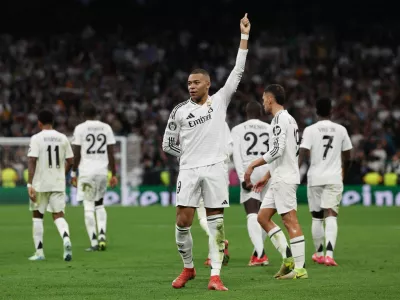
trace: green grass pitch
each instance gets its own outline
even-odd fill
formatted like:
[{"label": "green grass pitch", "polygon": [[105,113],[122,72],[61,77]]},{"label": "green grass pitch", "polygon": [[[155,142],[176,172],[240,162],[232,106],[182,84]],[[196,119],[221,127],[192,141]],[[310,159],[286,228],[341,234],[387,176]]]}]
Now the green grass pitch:
[{"label": "green grass pitch", "polygon": [[158,299],[239,299],[243,300],[264,299],[325,299],[399,299],[400,265],[400,209],[357,206],[342,208],[339,220],[339,234],[335,257],[340,266],[335,268],[316,265],[311,261],[313,248],[310,231],[311,218],[306,206],[299,207],[299,218],[306,237],[306,262],[310,280],[276,281],[272,277],[279,267],[281,260],[269,240],[266,241],[266,249],[271,265],[267,267],[247,267],[252,248],[247,232],[245,212],[241,206],[234,206],[226,210],[226,235],[230,243],[231,261],[222,271],[222,278],[229,291],[225,292],[207,291],[209,269],[202,266],[207,254],[207,238],[195,219],[192,231],[194,242],[194,259],[198,277],[181,290],[172,290],[171,283],[181,270],[182,263],[176,248],[174,236],[174,226],[175,212],[173,207],[108,207],[108,227],[109,247],[106,252],[87,253],[83,250],[89,245],[84,225],[82,207],[68,207],[66,217],[69,222],[73,247],[73,261],[69,263],[62,261],[62,243],[49,214],[45,218],[44,246],[46,261],[31,262],[26,259],[34,252],[31,231],[31,216],[26,206],[0,206],[0,299]]}]

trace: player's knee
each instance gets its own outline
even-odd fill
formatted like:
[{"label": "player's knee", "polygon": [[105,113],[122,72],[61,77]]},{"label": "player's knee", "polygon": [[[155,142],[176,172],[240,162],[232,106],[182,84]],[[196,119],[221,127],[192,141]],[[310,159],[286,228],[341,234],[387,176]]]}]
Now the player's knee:
[{"label": "player's knee", "polygon": [[319,219],[323,219],[324,217],[324,211],[322,210],[320,211],[312,211],[311,214],[313,218]]},{"label": "player's knee", "polygon": [[55,220],[59,218],[63,218],[64,217],[64,213],[62,211],[60,212],[54,213],[52,214],[53,218],[53,220]]},{"label": "player's knee", "polygon": [[45,214],[40,213],[38,210],[34,210],[36,211],[33,211],[33,218],[43,219],[44,215]]},{"label": "player's knee", "polygon": [[330,208],[328,209],[326,209],[322,212],[324,217],[326,218],[327,217],[332,217],[330,216],[337,217],[338,214],[337,213],[334,209]]},{"label": "player's knee", "polygon": [[183,214],[179,215],[177,215],[176,224],[179,227],[190,227],[192,224],[192,220],[187,216]]},{"label": "player's knee", "polygon": [[103,198],[99,199],[101,200],[95,201],[95,206],[99,206],[103,205]]}]

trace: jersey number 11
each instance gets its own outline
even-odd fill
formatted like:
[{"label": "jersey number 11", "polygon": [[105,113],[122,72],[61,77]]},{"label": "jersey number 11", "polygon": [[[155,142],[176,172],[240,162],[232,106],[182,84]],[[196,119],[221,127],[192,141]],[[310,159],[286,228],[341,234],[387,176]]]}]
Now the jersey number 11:
[{"label": "jersey number 11", "polygon": [[[59,151],[59,147],[58,145],[54,147],[55,156],[56,168],[60,168],[60,158]],[[49,168],[52,168],[53,166],[52,146],[50,145],[47,147],[48,157]]]}]

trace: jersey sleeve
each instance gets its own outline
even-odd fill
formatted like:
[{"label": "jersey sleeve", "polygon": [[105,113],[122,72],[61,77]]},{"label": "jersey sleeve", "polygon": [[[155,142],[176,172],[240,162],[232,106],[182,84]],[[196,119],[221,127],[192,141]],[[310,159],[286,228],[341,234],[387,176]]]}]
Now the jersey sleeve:
[{"label": "jersey sleeve", "polygon": [[241,49],[239,48],[237,56],[235,65],[228,78],[225,84],[216,94],[221,98],[227,108],[231,100],[233,94],[235,93],[240,82],[244,71],[247,54],[248,50]]},{"label": "jersey sleeve", "polygon": [[273,125],[272,130],[272,139],[271,143],[273,147],[272,149],[263,155],[263,159],[269,164],[271,163],[282,155],[286,146],[287,128],[287,122],[286,118],[280,117],[278,122]]},{"label": "jersey sleeve", "polygon": [[243,167],[243,163],[240,145],[240,134],[238,128],[233,128],[232,131],[231,135],[233,140],[233,160],[236,171],[240,182],[244,182],[244,175],[245,171]]},{"label": "jersey sleeve", "polygon": [[346,129],[344,127],[344,138],[342,144],[342,151],[347,151],[352,149],[353,148],[352,145],[351,140]]},{"label": "jersey sleeve", "polygon": [[39,146],[35,135],[31,139],[28,152],[28,157],[39,157]]},{"label": "jersey sleeve", "polygon": [[74,133],[73,134],[72,143],[73,145],[77,145],[81,146],[82,145],[81,136],[80,132],[79,127],[75,127]]},{"label": "jersey sleeve", "polygon": [[181,128],[179,111],[175,108],[171,113],[164,133],[162,145],[163,151],[169,154],[178,157],[182,156],[181,155],[181,149],[178,143],[180,130]]},{"label": "jersey sleeve", "polygon": [[300,147],[306,149],[311,150],[312,144],[312,140],[310,128],[306,127],[303,133],[302,140]]},{"label": "jersey sleeve", "polygon": [[65,137],[65,141],[66,153],[66,159],[72,158],[74,157],[72,148],[70,143],[67,137]]},{"label": "jersey sleeve", "polygon": [[107,145],[111,145],[116,144],[116,142],[114,134],[112,129],[111,126],[106,127],[108,128],[107,133],[108,131],[107,136]]}]

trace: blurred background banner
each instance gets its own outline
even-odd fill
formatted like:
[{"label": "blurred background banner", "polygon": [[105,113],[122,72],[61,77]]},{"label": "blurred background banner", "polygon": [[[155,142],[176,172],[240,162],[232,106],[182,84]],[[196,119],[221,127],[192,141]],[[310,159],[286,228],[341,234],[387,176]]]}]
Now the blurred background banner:
[{"label": "blurred background banner", "polygon": [[[172,191],[172,202],[170,202],[170,193],[167,187],[154,185],[152,186],[141,186],[136,189],[130,190],[125,200],[121,195],[121,189],[118,187],[114,189],[109,189],[106,193],[104,200],[105,205],[140,206],[146,206],[157,205],[166,206],[175,205],[175,191]],[[373,186],[365,185],[349,185],[344,187],[342,206],[358,205],[369,206],[396,206],[400,207],[400,187],[397,186],[393,187]],[[28,205],[29,200],[25,186],[15,188],[0,188],[0,204],[24,204]],[[230,187],[230,204],[240,204],[240,187]],[[307,187],[303,185],[298,188],[297,192],[298,204],[307,204]],[[76,189],[71,188],[67,190],[67,197],[66,201],[73,206],[80,205],[76,198]]]}]

